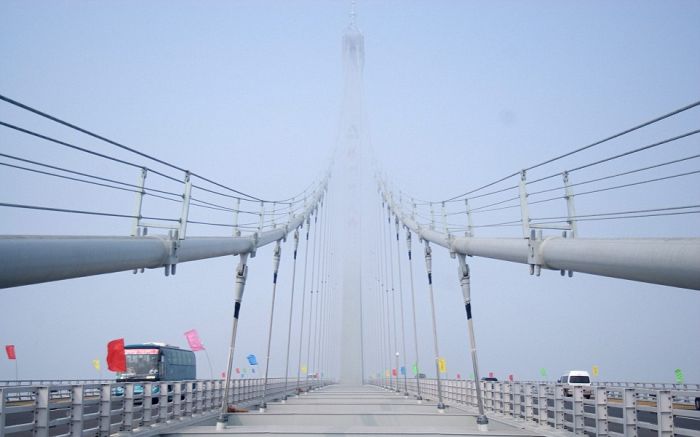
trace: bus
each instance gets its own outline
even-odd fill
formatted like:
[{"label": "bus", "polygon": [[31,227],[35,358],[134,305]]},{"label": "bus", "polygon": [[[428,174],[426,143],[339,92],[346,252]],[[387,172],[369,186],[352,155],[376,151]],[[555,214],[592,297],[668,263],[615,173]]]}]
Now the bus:
[{"label": "bus", "polygon": [[117,372],[117,382],[140,382],[173,381],[192,380],[196,379],[196,363],[195,354],[191,351],[160,343],[145,343],[125,345],[126,365],[126,372]]}]

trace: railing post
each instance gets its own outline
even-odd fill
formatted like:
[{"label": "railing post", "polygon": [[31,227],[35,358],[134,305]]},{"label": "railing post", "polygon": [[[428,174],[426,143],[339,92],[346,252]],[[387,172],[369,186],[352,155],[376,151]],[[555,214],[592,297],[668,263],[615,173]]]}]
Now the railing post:
[{"label": "railing post", "polygon": [[443,225],[444,233],[449,236],[450,234],[448,227],[446,210],[445,205],[445,201],[441,202],[441,213]]},{"label": "railing post", "polygon": [[139,190],[136,194],[135,217],[132,226],[131,236],[139,236],[139,231],[142,209],[143,198],[145,193],[144,186],[145,188],[145,182],[147,175],[147,169],[144,167],[142,167],[139,179]]},{"label": "railing post", "polygon": [[596,424],[596,437],[608,436],[608,419],[607,404],[608,400],[607,395],[607,388],[603,386],[594,387]]},{"label": "railing post", "polygon": [[[98,435],[101,437],[108,437],[111,433],[111,384],[107,383],[101,385],[100,394],[99,426]],[[39,437],[39,435],[35,433],[35,437]]]},{"label": "railing post", "polygon": [[554,425],[555,429],[564,429],[564,421],[565,417],[564,408],[564,389],[562,385],[556,384],[554,390]]},{"label": "railing post", "polygon": [[569,174],[566,170],[562,175],[565,186],[565,195],[567,207],[568,223],[571,230],[571,234],[572,238],[576,238],[577,234],[577,225],[573,191],[570,184],[569,178]]},{"label": "railing post", "polygon": [[538,407],[538,417],[537,421],[541,426],[546,426],[548,422],[548,410],[547,385],[546,383],[538,383],[537,393],[538,401],[537,403]]},{"label": "railing post", "polygon": [[185,177],[185,190],[183,196],[183,202],[180,220],[179,233],[179,239],[184,240],[186,236],[188,218],[190,203],[192,185],[190,172],[186,170]]},{"label": "railing post", "polygon": [[265,205],[263,201],[261,201],[260,204],[259,222],[258,231],[258,236],[261,234],[264,227],[265,209]]},{"label": "railing post", "polygon": [[673,398],[670,390],[658,390],[656,393],[657,415],[658,436],[660,437],[673,435],[673,404],[672,400]]},{"label": "railing post", "polygon": [[193,412],[193,388],[194,382],[190,381],[185,383],[185,416],[192,416]]},{"label": "railing post", "polygon": [[514,416],[513,398],[512,391],[512,383],[503,383],[503,392],[504,414],[507,415]]},{"label": "railing post", "polygon": [[637,399],[636,390],[633,388],[624,388],[623,395],[623,434],[628,437],[637,436]]},{"label": "railing post", "polygon": [[583,435],[585,431],[584,426],[584,419],[583,415],[584,411],[583,404],[583,388],[580,386],[574,386],[572,392],[573,392],[572,401],[573,429],[574,434]]},{"label": "railing post", "polygon": [[[125,428],[124,431],[130,431],[137,427],[134,424],[134,383],[125,383],[124,386],[124,400],[122,418],[122,422]],[[75,437],[81,437],[80,435]]]},{"label": "railing post", "polygon": [[49,433],[49,389],[47,386],[37,387],[36,396],[36,404],[34,418],[34,437],[48,437]]},{"label": "railing post", "polygon": [[528,205],[527,201],[526,180],[526,171],[522,170],[520,174],[519,189],[519,194],[521,210],[521,216],[523,235],[524,238],[528,238],[530,235],[530,230]]},{"label": "railing post", "polygon": [[143,426],[149,426],[153,421],[153,414],[152,391],[152,383],[143,383],[143,394],[142,405],[143,409],[142,414],[142,420]]},{"label": "railing post", "polygon": [[477,403],[476,402],[476,388],[475,384],[476,384],[480,383],[477,381],[470,381],[469,388],[469,405],[476,407]]},{"label": "railing post", "polygon": [[160,423],[164,423],[169,419],[168,414],[168,382],[161,382],[159,385],[159,413],[158,418]]},{"label": "railing post", "polygon": [[468,200],[468,198],[465,198],[465,204],[467,219],[467,234],[466,236],[470,237],[474,237],[473,228],[472,212]]},{"label": "railing post", "polygon": [[526,383],[524,387],[524,417],[526,421],[533,421],[533,392],[531,383]]},{"label": "railing post", "polygon": [[173,385],[173,417],[176,419],[182,419],[182,383],[179,382]]},{"label": "railing post", "polygon": [[232,233],[234,237],[238,237],[242,234],[238,226],[239,224],[239,219],[240,203],[241,199],[237,197],[236,201],[236,205],[234,211],[233,227],[233,231]]},{"label": "railing post", "polygon": [[494,405],[493,411],[498,413],[503,414],[503,407],[504,409],[503,400],[503,382],[498,382],[493,385],[495,386],[493,391]]},{"label": "railing post", "polygon": [[0,437],[5,437],[5,418],[4,413],[6,410],[6,399],[5,397],[6,395],[3,388],[0,388],[0,417],[0,431]]},{"label": "railing post", "polygon": [[[84,413],[83,404],[83,385],[73,385],[71,389],[71,410],[70,433],[73,437],[82,437],[83,425],[83,411]],[[2,411],[1,407],[0,411]],[[0,435],[2,435],[1,431]]]},{"label": "railing post", "polygon": [[206,411],[208,411],[212,409],[212,404],[215,397],[214,393],[214,388],[213,383],[210,379],[205,382],[206,386],[206,393],[205,400],[206,398],[205,407]]},{"label": "railing post", "polygon": [[197,413],[201,414],[204,410],[203,393],[204,388],[203,387],[204,383],[200,382],[196,384],[196,403],[195,407],[196,413]]}]

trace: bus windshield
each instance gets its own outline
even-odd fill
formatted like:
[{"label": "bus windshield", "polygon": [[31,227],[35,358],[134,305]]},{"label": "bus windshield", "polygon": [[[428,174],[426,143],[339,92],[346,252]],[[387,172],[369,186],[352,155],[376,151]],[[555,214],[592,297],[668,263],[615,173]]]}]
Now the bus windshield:
[{"label": "bus windshield", "polygon": [[116,374],[118,379],[157,379],[159,366],[159,349],[125,349],[126,359],[126,372]]}]

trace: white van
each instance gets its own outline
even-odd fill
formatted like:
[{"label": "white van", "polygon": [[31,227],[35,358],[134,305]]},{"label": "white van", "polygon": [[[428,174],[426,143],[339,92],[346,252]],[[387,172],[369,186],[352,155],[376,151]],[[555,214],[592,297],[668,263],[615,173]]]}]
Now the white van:
[{"label": "white van", "polygon": [[564,394],[571,397],[572,393],[571,387],[579,386],[584,387],[583,389],[584,397],[588,399],[591,397],[591,380],[588,372],[579,370],[572,370],[560,377],[556,382],[564,385]]}]

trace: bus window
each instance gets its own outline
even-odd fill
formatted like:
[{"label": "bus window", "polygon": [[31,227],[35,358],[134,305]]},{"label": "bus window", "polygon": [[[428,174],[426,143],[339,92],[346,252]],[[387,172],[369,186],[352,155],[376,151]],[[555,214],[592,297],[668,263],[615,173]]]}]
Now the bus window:
[{"label": "bus window", "polygon": [[134,380],[143,379],[157,379],[158,375],[159,361],[159,349],[125,349],[127,372],[120,372],[116,375],[118,380],[123,380],[130,379]]}]

